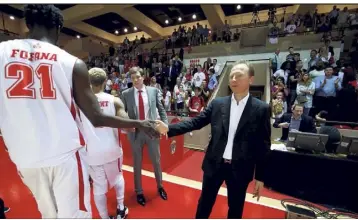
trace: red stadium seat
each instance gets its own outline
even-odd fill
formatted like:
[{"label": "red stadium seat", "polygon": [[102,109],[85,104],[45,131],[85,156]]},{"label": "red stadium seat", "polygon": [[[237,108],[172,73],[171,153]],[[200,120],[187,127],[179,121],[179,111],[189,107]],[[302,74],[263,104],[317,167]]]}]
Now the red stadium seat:
[{"label": "red stadium seat", "polygon": [[356,127],[354,127],[353,130],[358,130],[358,126]]},{"label": "red stadium seat", "polygon": [[347,125],[335,125],[333,126],[339,129],[351,129],[353,128]]}]

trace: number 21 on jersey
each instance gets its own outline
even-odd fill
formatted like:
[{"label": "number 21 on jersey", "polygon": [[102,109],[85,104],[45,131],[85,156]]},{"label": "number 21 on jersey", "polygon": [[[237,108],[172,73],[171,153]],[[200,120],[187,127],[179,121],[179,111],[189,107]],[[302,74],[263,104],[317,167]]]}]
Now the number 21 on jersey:
[{"label": "number 21 on jersey", "polygon": [[27,64],[18,62],[13,62],[6,65],[5,70],[5,79],[16,79],[16,81],[6,90],[8,99],[21,98],[36,99],[36,91],[33,87],[35,82],[35,76],[39,79],[41,85],[40,91],[41,99],[56,99],[56,89],[54,88],[54,84],[52,76],[52,65],[47,63],[40,63],[34,71],[33,67]]}]

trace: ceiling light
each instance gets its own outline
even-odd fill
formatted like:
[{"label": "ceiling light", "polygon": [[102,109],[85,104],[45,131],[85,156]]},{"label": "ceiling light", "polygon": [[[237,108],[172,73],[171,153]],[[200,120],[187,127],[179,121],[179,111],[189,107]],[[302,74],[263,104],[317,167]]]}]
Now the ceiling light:
[{"label": "ceiling light", "polygon": [[167,20],[165,20],[165,23],[168,24],[170,22]]},{"label": "ceiling light", "polygon": [[135,30],[133,31],[137,31],[137,27],[132,28]]},{"label": "ceiling light", "polygon": [[10,19],[13,20],[16,18],[14,16],[10,16]]},{"label": "ceiling light", "polygon": [[125,28],[124,31],[126,34],[128,32],[127,28]]},{"label": "ceiling light", "polygon": [[241,9],[241,5],[237,5],[237,10],[240,10]]},{"label": "ceiling light", "polygon": [[115,34],[119,34],[119,31],[117,30],[116,29]]},{"label": "ceiling light", "polygon": [[178,19],[179,22],[183,20],[182,19],[180,16]]},{"label": "ceiling light", "polygon": [[76,38],[79,39],[81,38],[80,35],[77,35]]},{"label": "ceiling light", "polygon": [[192,17],[194,19],[196,19],[196,14],[193,14]]}]

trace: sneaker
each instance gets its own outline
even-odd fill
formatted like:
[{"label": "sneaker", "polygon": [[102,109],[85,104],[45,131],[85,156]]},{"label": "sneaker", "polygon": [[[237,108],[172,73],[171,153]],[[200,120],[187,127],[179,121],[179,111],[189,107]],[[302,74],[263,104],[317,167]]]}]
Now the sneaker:
[{"label": "sneaker", "polygon": [[10,211],[10,208],[8,207],[4,207],[4,213],[6,213]]},{"label": "sneaker", "polygon": [[127,208],[125,205],[123,210],[121,210],[117,209],[117,219],[125,219],[127,216],[129,212],[128,208]]}]

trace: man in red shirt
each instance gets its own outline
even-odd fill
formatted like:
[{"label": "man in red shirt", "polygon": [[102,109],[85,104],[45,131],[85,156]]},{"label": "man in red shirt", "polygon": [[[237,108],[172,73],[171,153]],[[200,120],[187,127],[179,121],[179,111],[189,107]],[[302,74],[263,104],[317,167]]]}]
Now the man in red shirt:
[{"label": "man in red shirt", "polygon": [[205,105],[204,99],[200,96],[199,96],[201,92],[201,88],[197,87],[195,87],[194,92],[195,94],[196,95],[190,98],[188,106],[190,114],[189,112],[189,116],[191,117],[194,117],[198,115],[203,109]]}]

